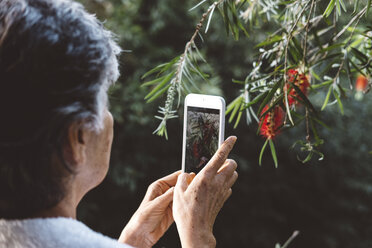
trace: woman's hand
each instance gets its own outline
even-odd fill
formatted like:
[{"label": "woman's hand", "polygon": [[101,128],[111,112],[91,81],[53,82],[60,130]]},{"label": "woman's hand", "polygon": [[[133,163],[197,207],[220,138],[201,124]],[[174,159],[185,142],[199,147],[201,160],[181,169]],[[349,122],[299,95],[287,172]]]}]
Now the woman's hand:
[{"label": "woman's hand", "polygon": [[172,204],[174,187],[177,181],[177,178],[181,171],[178,171],[156,181],[150,185],[144,198],[140,206],[124,229],[119,239],[119,242],[128,244],[135,247],[145,248],[146,247],[152,247],[164,234],[173,222],[172,209]]},{"label": "woman's hand", "polygon": [[236,171],[237,165],[235,161],[227,158],[236,141],[236,137],[229,137],[223,144],[206,166],[197,175],[184,173],[179,176],[174,192],[173,207],[173,214],[181,240],[182,247],[186,248],[196,247],[200,248],[205,247],[215,247],[216,241],[213,235],[213,226],[217,215],[226,200],[228,199],[232,192],[231,188],[237,179],[238,175]]}]

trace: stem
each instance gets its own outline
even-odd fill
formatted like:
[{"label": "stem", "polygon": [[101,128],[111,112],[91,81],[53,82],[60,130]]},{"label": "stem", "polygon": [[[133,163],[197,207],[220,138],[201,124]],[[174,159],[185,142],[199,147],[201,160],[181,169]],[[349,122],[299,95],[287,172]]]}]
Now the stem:
[{"label": "stem", "polygon": [[181,56],[180,59],[179,64],[177,68],[176,74],[176,78],[175,83],[179,83],[180,73],[182,70],[182,66],[188,51],[189,50],[191,45],[193,44],[196,37],[199,33],[207,16],[210,14],[215,7],[224,1],[225,0],[219,0],[218,2],[214,2],[208,9],[205,13],[203,13],[202,17],[196,27],[195,31],[190,40],[186,44],[184,52]]},{"label": "stem", "polygon": [[305,33],[304,43],[303,56],[303,65],[305,66],[307,62],[306,60],[307,50],[307,45],[308,35],[309,27],[311,16],[311,15],[313,11],[315,0],[312,0],[309,14],[306,24]]},{"label": "stem", "polygon": [[174,98],[177,91],[179,95],[179,103],[180,101],[180,86],[183,73],[186,60],[187,54],[196,37],[199,33],[207,16],[213,11],[216,6],[225,0],[220,0],[213,3],[203,15],[199,22],[196,26],[196,29],[191,38],[186,44],[184,52],[180,57],[174,78],[171,81],[171,86],[169,87],[167,97],[164,108],[161,108],[161,112],[163,113],[163,117],[161,123],[155,131],[161,135],[164,130],[166,135],[166,120],[173,118],[175,110],[172,110],[173,106]]},{"label": "stem", "polygon": [[[284,72],[284,83],[286,83],[287,79],[287,70],[288,54],[288,50],[289,44],[293,36],[293,34],[294,30],[302,16],[305,11],[307,6],[310,3],[308,2],[301,11],[298,17],[293,25],[290,30],[289,34],[287,38],[287,42],[285,47],[285,51]],[[285,93],[285,102],[286,110],[289,119],[293,126],[294,124],[292,117],[290,113],[290,110],[288,102],[288,95],[286,90]]]},{"label": "stem", "polygon": [[309,112],[307,106],[306,109],[306,116],[305,114],[306,120],[306,132],[307,134],[306,139],[309,144],[310,142],[310,138],[309,123]]},{"label": "stem", "polygon": [[287,246],[292,242],[294,238],[299,235],[299,231],[294,231],[294,233],[292,235],[285,243],[282,247],[283,248],[289,247]]}]

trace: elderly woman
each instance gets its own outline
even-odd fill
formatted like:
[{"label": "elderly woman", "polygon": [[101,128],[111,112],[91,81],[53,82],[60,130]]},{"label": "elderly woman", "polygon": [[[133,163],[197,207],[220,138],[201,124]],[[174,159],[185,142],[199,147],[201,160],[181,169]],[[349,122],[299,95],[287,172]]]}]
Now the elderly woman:
[{"label": "elderly woman", "polygon": [[175,220],[181,241],[182,247],[213,247],[217,244],[212,232],[214,221],[223,204],[231,194],[231,188],[237,178],[236,163],[226,158],[235,143],[236,137],[228,138],[205,168],[197,175],[176,172],[153,183],[149,188],[139,208],[124,229],[118,241],[95,232],[76,220],[76,209],[83,196],[102,181],[107,173],[113,134],[113,119],[107,108],[107,90],[119,75],[117,57],[120,51],[109,32],[91,15],[87,14],[81,5],[68,0],[0,0],[0,106],[2,115],[0,133],[0,247],[152,247]]}]

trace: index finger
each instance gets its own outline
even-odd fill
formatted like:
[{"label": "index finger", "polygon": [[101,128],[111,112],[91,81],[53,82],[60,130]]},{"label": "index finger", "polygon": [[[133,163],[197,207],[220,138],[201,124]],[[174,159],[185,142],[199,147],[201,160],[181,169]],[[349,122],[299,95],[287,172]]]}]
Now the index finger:
[{"label": "index finger", "polygon": [[234,136],[229,136],[231,137],[227,138],[208,163],[203,169],[203,171],[216,173],[224,163],[225,162],[235,143],[238,137]]}]

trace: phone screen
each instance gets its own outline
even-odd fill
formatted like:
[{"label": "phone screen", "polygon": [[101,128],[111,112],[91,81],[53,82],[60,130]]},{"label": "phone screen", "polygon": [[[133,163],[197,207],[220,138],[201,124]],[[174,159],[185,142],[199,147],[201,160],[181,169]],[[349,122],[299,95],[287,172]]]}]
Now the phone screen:
[{"label": "phone screen", "polygon": [[220,110],[216,109],[205,108],[195,107],[187,107],[187,116],[186,139],[185,169],[185,172],[189,173],[191,172],[198,173],[208,162],[212,157],[217,150],[219,145],[219,138],[220,116]]}]

